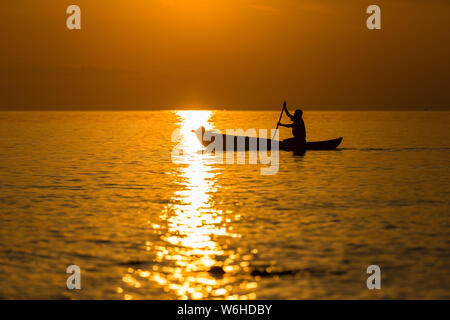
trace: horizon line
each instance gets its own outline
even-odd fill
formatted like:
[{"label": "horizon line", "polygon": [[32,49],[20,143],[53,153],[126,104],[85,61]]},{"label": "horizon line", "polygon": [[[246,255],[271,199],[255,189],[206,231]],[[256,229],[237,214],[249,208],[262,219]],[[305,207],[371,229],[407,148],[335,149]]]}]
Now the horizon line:
[{"label": "horizon line", "polygon": [[[191,110],[206,111],[210,110],[221,111],[280,111],[282,107],[182,107],[179,106],[175,107],[158,107],[152,108],[148,107],[138,108],[124,108],[120,107],[114,108],[65,108],[50,108],[46,107],[38,108],[29,108],[25,107],[13,108],[0,108],[0,112],[29,111],[31,112],[36,111],[168,111]],[[313,111],[450,111],[450,107],[447,106],[438,108],[424,107],[384,108],[341,108],[335,107],[317,108],[297,107],[293,106],[290,108],[295,109],[300,108],[304,111],[312,112]]]}]

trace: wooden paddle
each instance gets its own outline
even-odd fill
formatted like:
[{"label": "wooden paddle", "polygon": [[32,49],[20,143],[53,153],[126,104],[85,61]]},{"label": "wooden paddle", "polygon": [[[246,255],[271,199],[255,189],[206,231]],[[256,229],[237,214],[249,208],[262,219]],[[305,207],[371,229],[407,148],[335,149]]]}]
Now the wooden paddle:
[{"label": "wooden paddle", "polygon": [[285,105],[286,107],[286,102],[284,102],[283,105],[283,107],[279,118],[275,132],[273,136],[272,140],[274,139],[278,129],[279,125],[280,122],[284,111]]}]

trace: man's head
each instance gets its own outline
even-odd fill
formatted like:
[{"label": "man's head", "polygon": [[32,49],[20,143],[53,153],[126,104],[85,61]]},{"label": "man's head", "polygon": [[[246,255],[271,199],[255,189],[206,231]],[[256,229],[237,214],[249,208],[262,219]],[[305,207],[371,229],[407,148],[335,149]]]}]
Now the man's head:
[{"label": "man's head", "polygon": [[302,117],[303,111],[299,109],[297,109],[294,114],[294,117],[298,119]]}]

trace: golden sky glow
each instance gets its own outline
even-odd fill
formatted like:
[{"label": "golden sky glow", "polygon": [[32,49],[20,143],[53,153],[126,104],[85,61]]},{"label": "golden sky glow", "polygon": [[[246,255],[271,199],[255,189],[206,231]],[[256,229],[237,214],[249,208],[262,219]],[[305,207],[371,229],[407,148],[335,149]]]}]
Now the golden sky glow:
[{"label": "golden sky glow", "polygon": [[[76,1],[24,0],[20,1],[3,1],[0,6],[3,44],[0,53],[0,109],[129,109],[190,108],[277,108],[284,99],[308,109],[357,109],[422,108],[441,109],[450,107],[449,32],[449,1],[376,1],[382,12],[382,31],[370,31],[365,26],[367,1],[309,0],[120,0]],[[77,3],[82,9],[82,31],[68,31],[65,25],[67,5]]]}]

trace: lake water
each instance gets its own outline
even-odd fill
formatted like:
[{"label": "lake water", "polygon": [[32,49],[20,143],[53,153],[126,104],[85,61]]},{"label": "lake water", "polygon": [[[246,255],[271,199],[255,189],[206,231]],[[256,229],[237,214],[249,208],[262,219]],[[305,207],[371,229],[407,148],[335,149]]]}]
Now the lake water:
[{"label": "lake water", "polygon": [[[228,129],[274,128],[280,112],[228,111],[156,111],[152,112],[0,112],[0,299],[75,299],[287,299],[450,298],[450,112],[304,112],[308,140],[324,140],[344,136],[338,151],[308,151],[303,157],[280,151],[278,174],[261,176],[261,164],[218,164],[213,155],[200,153],[201,147],[191,130],[203,125],[224,131]],[[66,287],[66,267],[73,264],[81,268],[81,290],[69,291]],[[375,264],[381,267],[381,290],[367,290],[367,266]],[[288,138],[291,130],[282,128],[280,138]],[[182,153],[172,158],[172,151],[177,144]]]}]

